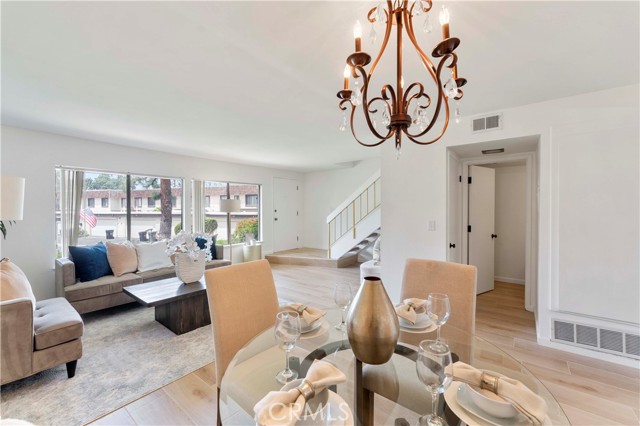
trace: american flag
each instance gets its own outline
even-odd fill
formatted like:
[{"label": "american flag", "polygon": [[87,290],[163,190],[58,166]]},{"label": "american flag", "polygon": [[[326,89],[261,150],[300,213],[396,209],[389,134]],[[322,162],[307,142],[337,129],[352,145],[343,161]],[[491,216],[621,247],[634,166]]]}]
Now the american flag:
[{"label": "american flag", "polygon": [[91,228],[95,227],[97,223],[97,218],[93,212],[90,208],[86,208],[80,211],[80,217],[83,221],[84,219],[85,224]]}]

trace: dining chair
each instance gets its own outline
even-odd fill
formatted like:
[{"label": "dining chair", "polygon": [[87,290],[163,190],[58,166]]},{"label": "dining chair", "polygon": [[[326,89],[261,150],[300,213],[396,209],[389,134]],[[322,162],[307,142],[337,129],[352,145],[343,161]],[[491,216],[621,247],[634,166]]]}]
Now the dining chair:
[{"label": "dining chair", "polygon": [[206,287],[214,338],[215,351],[216,379],[218,400],[217,409],[217,424],[221,426],[220,407],[220,390],[222,378],[229,364],[238,351],[257,335],[266,329],[273,326],[278,309],[278,298],[271,269],[268,260],[259,260],[209,270],[205,272]]},{"label": "dining chair", "polygon": [[[445,327],[448,325],[467,332],[472,335],[475,331],[477,267],[470,265],[424,259],[408,259],[405,264],[401,293],[401,300],[408,298],[426,299],[429,293],[443,293],[448,295],[450,301],[451,315]],[[430,406],[430,397],[416,376],[415,363],[406,358],[396,356],[388,363],[381,365],[365,365],[363,372],[363,390],[365,411],[369,411],[366,417],[368,425],[373,423],[374,395],[377,394],[418,412]],[[422,335],[421,339],[432,337]]]}]

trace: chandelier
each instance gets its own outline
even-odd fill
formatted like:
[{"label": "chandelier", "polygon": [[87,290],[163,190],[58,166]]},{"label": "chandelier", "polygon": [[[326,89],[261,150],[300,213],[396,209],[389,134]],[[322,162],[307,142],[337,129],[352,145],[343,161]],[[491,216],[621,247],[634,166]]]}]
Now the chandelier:
[{"label": "chandelier", "polygon": [[[424,145],[434,143],[444,135],[449,123],[449,99],[456,101],[455,120],[460,121],[459,101],[464,94],[460,88],[466,84],[466,79],[458,77],[456,49],[461,41],[457,37],[450,37],[449,12],[443,5],[439,17],[442,30],[442,40],[436,44],[431,54],[438,62],[436,67],[419,45],[414,30],[414,18],[424,14],[423,32],[430,33],[432,28],[428,13],[432,7],[432,0],[416,0],[409,4],[409,0],[389,0],[368,11],[367,19],[371,24],[370,42],[374,43],[376,39],[375,23],[385,23],[384,37],[379,51],[368,73],[365,68],[371,61],[371,56],[362,50],[362,28],[358,20],[354,28],[355,52],[348,56],[344,73],[344,88],[336,94],[341,100],[338,107],[344,112],[339,130],[345,131],[347,127],[347,109],[351,107],[349,123],[353,136],[360,145],[371,147],[377,146],[394,137],[397,156],[400,152],[403,134],[414,143]],[[433,98],[425,92],[425,86],[420,82],[412,82],[405,91],[403,73],[403,39],[406,35],[426,70],[425,77],[430,77],[437,89],[437,95]],[[396,33],[396,84],[383,84],[379,95],[370,99],[369,88],[375,70],[387,47],[394,25]],[[354,127],[354,118],[359,105],[362,110],[367,127],[375,139],[372,143],[363,142],[356,134]],[[442,109],[446,115],[440,125],[436,126]],[[354,89],[349,89],[350,77],[354,78]],[[381,127],[378,126],[377,117],[381,111]],[[445,76],[440,75],[446,66]],[[439,133],[433,132],[434,128],[440,129]]]}]

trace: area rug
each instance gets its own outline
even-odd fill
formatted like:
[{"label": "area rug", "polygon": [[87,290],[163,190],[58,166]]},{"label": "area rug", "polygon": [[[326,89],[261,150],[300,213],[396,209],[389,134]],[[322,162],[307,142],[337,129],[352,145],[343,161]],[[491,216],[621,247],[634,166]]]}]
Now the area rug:
[{"label": "area rug", "polygon": [[36,375],[1,387],[0,417],[26,420],[37,425],[80,425],[89,422],[214,361],[213,336],[211,326],[202,327],[191,332],[178,336],[154,320],[154,309],[131,304],[84,315],[85,329],[83,339],[83,355],[78,363],[75,378],[67,379],[65,365],[40,373]]}]

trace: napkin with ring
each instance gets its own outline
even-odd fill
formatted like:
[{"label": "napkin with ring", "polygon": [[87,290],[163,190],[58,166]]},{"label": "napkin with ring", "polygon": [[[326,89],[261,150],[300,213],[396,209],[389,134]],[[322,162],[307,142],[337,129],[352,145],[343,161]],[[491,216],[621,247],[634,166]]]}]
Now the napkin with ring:
[{"label": "napkin with ring", "polygon": [[415,324],[418,314],[426,313],[427,307],[427,301],[423,299],[413,298],[408,298],[403,300],[403,302],[396,307],[396,312],[398,316],[404,319],[412,324]]},{"label": "napkin with ring", "polygon": [[307,324],[310,324],[316,321],[326,315],[326,311],[308,306],[303,304],[291,303],[280,310],[297,312],[302,320],[306,321]]},{"label": "napkin with ring", "polygon": [[309,369],[306,377],[298,387],[285,391],[271,391],[254,406],[255,418],[257,425],[264,426],[288,426],[295,425],[297,421],[302,415],[306,401],[312,398],[327,387],[336,384],[342,383],[346,381],[346,377],[343,372],[328,362],[319,360],[315,360]]},{"label": "napkin with ring", "polygon": [[513,405],[515,409],[521,413],[531,421],[534,425],[538,426],[542,424],[545,418],[548,408],[545,401],[522,383],[519,381],[504,376],[500,377],[482,371],[462,362],[457,362],[447,367],[447,372],[453,375],[453,380],[466,383],[477,388],[484,389],[494,393]]}]

